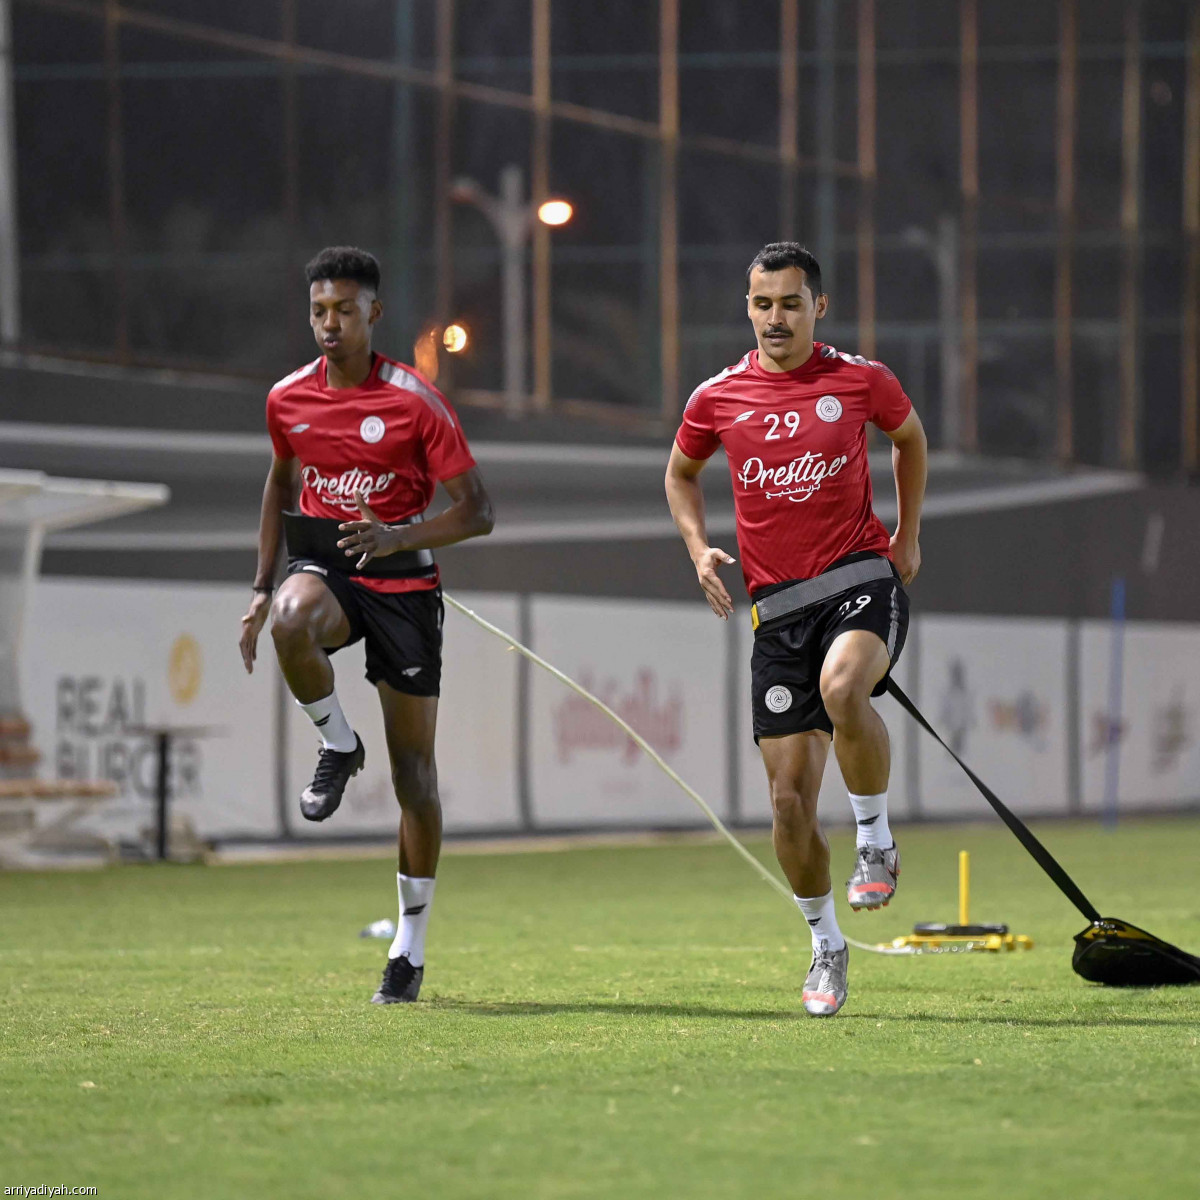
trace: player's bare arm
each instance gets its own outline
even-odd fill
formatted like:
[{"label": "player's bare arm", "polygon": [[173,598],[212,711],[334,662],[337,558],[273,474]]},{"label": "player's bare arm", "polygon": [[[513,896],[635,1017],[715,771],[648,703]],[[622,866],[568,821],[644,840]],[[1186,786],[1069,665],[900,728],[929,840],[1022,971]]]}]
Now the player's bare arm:
[{"label": "player's bare arm", "polygon": [[925,432],[917,413],[913,409],[898,428],[886,433],[893,444],[892,459],[896,487],[898,518],[896,531],[890,542],[891,558],[906,586],[914,579],[921,565],[919,541],[920,520],[927,479],[928,450]]},{"label": "player's bare arm", "polygon": [[442,482],[452,502],[445,511],[423,523],[393,526],[382,522],[370,508],[362,492],[355,492],[355,499],[363,519],[339,524],[339,530],[347,534],[338,544],[348,556],[360,555],[355,568],[361,568],[371,559],[405,551],[436,549],[490,533],[494,526],[493,507],[478,470],[474,468]]},{"label": "player's bare arm", "polygon": [[701,587],[714,614],[725,620],[733,613],[733,603],[729,593],[717,573],[719,565],[735,563],[735,559],[719,548],[708,545],[706,529],[704,497],[698,477],[707,460],[690,459],[674,444],[671,453],[665,478],[665,489],[671,513],[695,566]]},{"label": "player's bare arm", "polygon": [[275,572],[283,536],[282,513],[295,504],[300,482],[298,459],[274,455],[263,490],[258,541],[258,562],[254,582],[254,590],[250,606],[242,621],[240,648],[246,671],[252,673],[256,657],[258,638],[270,612]]}]

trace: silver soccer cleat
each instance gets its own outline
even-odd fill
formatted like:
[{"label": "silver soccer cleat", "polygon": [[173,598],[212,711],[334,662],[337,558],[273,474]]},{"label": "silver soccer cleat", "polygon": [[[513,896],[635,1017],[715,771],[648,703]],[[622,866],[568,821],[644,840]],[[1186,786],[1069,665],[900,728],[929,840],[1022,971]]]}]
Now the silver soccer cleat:
[{"label": "silver soccer cleat", "polygon": [[816,1017],[832,1016],[837,1013],[846,1001],[848,993],[847,974],[849,949],[848,944],[839,950],[831,950],[827,941],[821,940],[814,952],[812,963],[804,983],[802,1001],[807,1014]]},{"label": "silver soccer cleat", "polygon": [[856,863],[852,874],[847,883],[847,897],[850,907],[855,910],[880,908],[886,906],[895,894],[900,867],[900,858],[898,849],[895,844],[889,849],[883,850],[873,847],[858,847]]}]

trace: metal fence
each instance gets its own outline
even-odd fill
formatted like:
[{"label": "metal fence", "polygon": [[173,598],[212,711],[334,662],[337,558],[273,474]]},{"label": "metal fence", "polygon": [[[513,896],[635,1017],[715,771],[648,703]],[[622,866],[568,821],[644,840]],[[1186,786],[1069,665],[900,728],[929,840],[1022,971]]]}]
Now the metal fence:
[{"label": "metal fence", "polygon": [[[228,372],[279,375],[310,353],[300,266],[321,244],[357,241],[385,263],[386,348],[404,357],[418,342],[460,401],[581,414],[669,428],[692,386],[736,358],[748,345],[741,274],[763,241],[799,236],[819,254],[833,303],[823,338],[891,363],[918,402],[937,443],[946,448],[1187,472],[1198,470],[1197,282],[1200,277],[1200,4],[1195,0],[729,0],[616,0],[586,7],[553,0],[257,0],[2,0],[11,29],[0,88],[9,135],[0,194],[0,331],[11,348]],[[557,229],[533,220],[517,250],[528,299],[500,285],[505,254],[466,183],[495,194],[506,167],[533,208],[552,195],[570,200],[575,217]],[[468,347],[456,357],[429,348],[451,320],[469,330]]]}]

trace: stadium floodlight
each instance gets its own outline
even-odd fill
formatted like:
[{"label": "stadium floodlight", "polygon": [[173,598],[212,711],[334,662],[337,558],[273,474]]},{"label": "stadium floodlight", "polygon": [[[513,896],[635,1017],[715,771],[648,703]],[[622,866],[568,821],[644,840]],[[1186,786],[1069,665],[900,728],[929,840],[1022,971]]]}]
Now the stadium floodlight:
[{"label": "stadium floodlight", "polygon": [[547,226],[560,227],[568,223],[574,215],[574,209],[570,202],[563,199],[555,199],[546,200],[537,209],[537,219]]},{"label": "stadium floodlight", "polygon": [[452,200],[474,206],[489,220],[500,242],[502,265],[501,310],[503,334],[503,373],[506,410],[509,416],[518,417],[524,413],[527,398],[526,367],[527,352],[525,250],[535,224],[539,220],[550,226],[561,226],[571,219],[573,208],[565,199],[550,199],[536,207],[524,198],[524,177],[521,167],[510,163],[501,169],[498,195],[492,195],[470,178],[459,178],[454,181],[449,193]]},{"label": "stadium floodlight", "polygon": [[462,352],[469,346],[469,332],[462,324],[454,323],[447,326],[443,332],[442,341],[445,348],[450,354],[457,354]]}]

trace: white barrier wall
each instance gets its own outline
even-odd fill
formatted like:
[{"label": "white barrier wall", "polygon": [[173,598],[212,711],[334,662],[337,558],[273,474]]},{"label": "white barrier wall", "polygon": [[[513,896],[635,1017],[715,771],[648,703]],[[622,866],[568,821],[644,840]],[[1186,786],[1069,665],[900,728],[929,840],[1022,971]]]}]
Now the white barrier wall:
[{"label": "white barrier wall", "polygon": [[23,664],[23,701],[34,728],[34,743],[43,755],[43,776],[113,780],[120,789],[120,800],[104,807],[88,820],[109,832],[131,835],[153,820],[157,762],[153,741],[132,731],[138,726],[211,727],[212,736],[178,738],[171,782],[175,810],[187,816],[202,835],[277,832],[273,754],[275,663],[268,640],[253,678],[245,675],[237,645],[248,589],[195,584],[140,583],[51,579],[39,581],[28,622]]},{"label": "white barrier wall", "polygon": [[[950,746],[1018,813],[1065,810],[1067,791],[1067,621],[933,616],[922,619],[918,706]],[[954,760],[927,735],[920,739],[921,810],[928,817],[979,813],[984,802]]]},{"label": "white barrier wall", "polygon": [[[104,831],[132,835],[152,822],[155,766],[152,744],[136,726],[212,726],[215,737],[180,737],[172,782],[173,803],[205,837],[279,836],[279,775],[292,832],[313,837],[394,834],[396,815],[377,696],[364,679],[361,646],[334,656],[342,704],[367,743],[367,764],[334,820],[315,826],[302,821],[296,799],[314,769],[316,740],[310,725],[280,686],[268,633],[253,677],[245,676],[236,645],[248,591],[240,586],[51,579],[39,582],[22,657],[25,702],[47,777],[111,778],[122,796],[94,819]],[[1194,805],[1200,800],[1200,625],[1129,624],[1123,633],[1124,687],[1119,719],[1108,714],[1113,631],[1109,622],[1083,622],[1073,643],[1068,621],[932,616],[915,620],[896,678],[964,759],[1019,813],[1069,812],[1071,779],[1077,777],[1083,811],[1096,813],[1104,803],[1109,742],[1118,738],[1117,802],[1122,809]],[[600,712],[449,608],[437,751],[447,831],[699,825],[704,820],[691,804]],[[764,774],[751,732],[749,690],[750,630],[717,623],[704,604],[465,594],[459,599],[514,634],[527,604],[530,641],[539,653],[593,690],[634,725],[722,816],[765,824],[771,815]],[[891,732],[893,763],[890,793],[895,816],[945,817],[984,814],[983,802],[950,758],[886,697],[876,702]],[[819,805],[830,823],[850,820],[844,785],[831,753]],[[1078,736],[1068,739],[1067,720],[1078,712]],[[1078,771],[1071,771],[1071,742],[1078,748]],[[519,711],[525,671],[527,710]],[[1080,656],[1072,674],[1071,645]]]},{"label": "white barrier wall", "polygon": [[[723,630],[705,605],[537,597],[532,604],[532,648],[610,705],[724,816],[728,814],[725,712],[726,643]],[[537,668],[531,677],[531,800],[535,824],[547,826],[628,825],[632,824],[695,825],[698,814],[689,800],[601,711]]]},{"label": "white barrier wall", "polygon": [[[1107,772],[1115,767],[1116,799],[1120,809],[1169,806],[1200,796],[1200,626],[1130,622],[1123,629],[1123,644],[1114,642],[1112,623],[1096,621],[1082,624],[1080,649],[1081,701],[1079,711],[1083,806],[1094,813],[1105,803]],[[1120,700],[1115,714],[1110,707],[1110,689],[1119,651],[1121,663]]]}]

